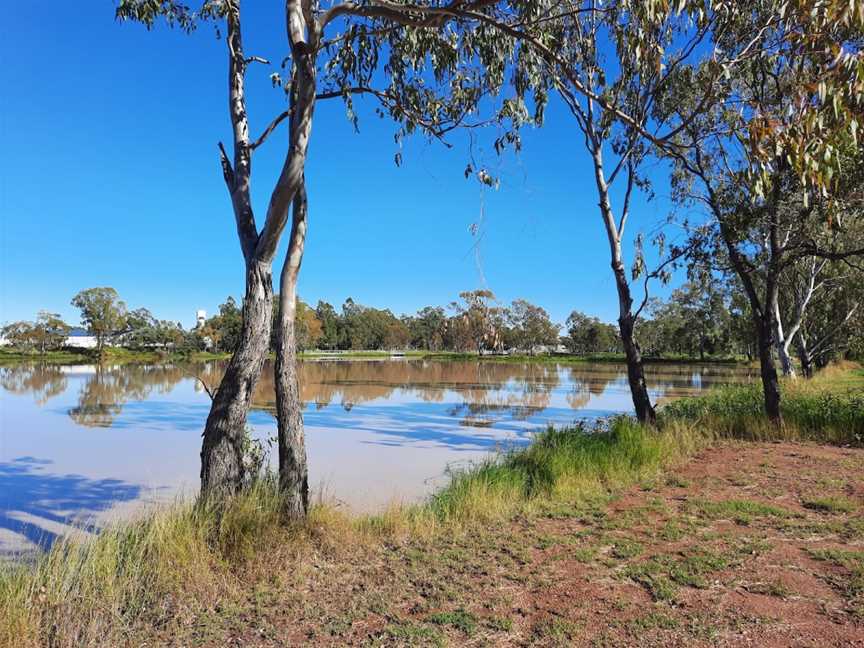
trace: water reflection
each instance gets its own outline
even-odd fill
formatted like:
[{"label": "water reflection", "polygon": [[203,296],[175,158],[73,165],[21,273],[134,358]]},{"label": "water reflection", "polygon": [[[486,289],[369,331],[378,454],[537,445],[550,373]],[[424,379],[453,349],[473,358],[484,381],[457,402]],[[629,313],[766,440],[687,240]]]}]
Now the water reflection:
[{"label": "water reflection", "polygon": [[[554,393],[562,384],[567,387],[566,402],[573,411],[583,409],[592,399],[613,391],[627,391],[625,367],[610,363],[573,365],[476,362],[408,361],[316,361],[300,363],[301,400],[318,411],[335,404],[348,413],[357,405],[393,398],[395,394],[433,403],[443,402],[449,392],[459,396],[459,402],[448,408],[448,416],[459,418],[465,424],[505,418],[525,420],[549,408]],[[0,385],[6,392],[31,395],[40,407],[68,389],[68,375],[77,375],[86,378],[80,384],[76,405],[68,409],[68,415],[79,425],[90,427],[113,427],[127,402],[148,400],[152,394],[169,394],[182,380],[195,381],[196,392],[204,393],[201,381],[217,386],[226,367],[222,361],[195,364],[59,366],[39,364],[0,367]],[[733,366],[699,366],[670,364],[649,367],[648,384],[653,397],[660,402],[698,392],[718,384],[725,384],[749,378],[748,370]],[[256,389],[252,407],[268,411],[274,408],[274,389],[272,369],[268,364]],[[628,399],[622,397],[607,413],[628,411]]]},{"label": "water reflection", "polygon": [[[548,424],[566,424],[578,418],[591,418],[632,411],[624,366],[613,364],[531,364],[486,362],[380,361],[326,361],[301,363],[300,374],[313,484],[324,483],[328,492],[355,507],[374,508],[394,498],[413,499],[431,490],[452,462],[475,460],[496,447],[528,442],[533,431]],[[19,365],[0,367],[0,553],[4,535],[17,534],[31,541],[70,515],[95,514],[101,521],[120,501],[163,500],[182,490],[193,492],[197,487],[200,435],[211,403],[201,381],[212,387],[219,384],[226,363],[210,363],[97,366]],[[659,403],[717,385],[749,379],[748,369],[718,365],[701,366],[664,364],[647,367],[649,391]],[[274,433],[272,367],[268,365],[256,390],[250,422],[255,434],[267,438]],[[33,532],[26,531],[26,520],[37,520]]]},{"label": "water reflection", "polygon": [[61,367],[54,365],[37,364],[39,365],[21,365],[4,367],[0,368],[0,385],[5,391],[17,394],[31,394],[38,405],[43,405],[52,398],[64,392],[69,384]]}]

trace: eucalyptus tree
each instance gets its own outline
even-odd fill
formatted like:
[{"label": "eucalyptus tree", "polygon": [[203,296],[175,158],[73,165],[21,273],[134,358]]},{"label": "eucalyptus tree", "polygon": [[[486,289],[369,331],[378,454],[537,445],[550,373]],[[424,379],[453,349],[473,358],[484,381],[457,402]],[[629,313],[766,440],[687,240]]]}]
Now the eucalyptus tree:
[{"label": "eucalyptus tree", "polygon": [[552,322],[546,310],[523,299],[518,299],[513,301],[507,313],[507,320],[513,332],[514,341],[516,348],[527,350],[533,355],[536,346],[553,346],[557,344],[560,327]]},{"label": "eucalyptus tree", "polygon": [[[667,246],[662,234],[655,239],[660,249],[661,262],[652,271],[647,268],[638,238],[630,269],[624,251],[634,192],[651,190],[643,168],[651,151],[650,142],[664,143],[670,136],[655,109],[658,96],[664,93],[672,72],[710,38],[712,22],[706,18],[694,22],[684,20],[662,3],[621,0],[603,3],[594,0],[570,0],[543,9],[544,20],[526,24],[523,18],[532,11],[524,6],[513,7],[516,13],[495,27],[524,42],[543,61],[542,73],[515,81],[557,92],[572,115],[579,139],[592,166],[600,222],[607,238],[618,305],[618,330],[626,358],[629,385],[636,414],[641,422],[654,422],[655,413],[648,391],[635,327],[648,301],[649,279],[668,280],[670,269],[684,253],[676,246]],[[645,293],[639,304],[634,299],[632,283],[638,280]],[[620,198],[617,209],[613,203]]]},{"label": "eucalyptus tree", "polygon": [[[443,3],[431,2],[405,4],[384,0],[357,3],[347,0],[324,9],[312,0],[294,0],[267,6],[285,21],[287,38],[283,69],[270,75],[274,85],[284,89],[289,105],[253,139],[247,111],[246,73],[250,64],[270,64],[265,58],[244,52],[240,0],[203,0],[194,8],[173,0],[121,0],[116,11],[119,18],[140,21],[149,28],[160,18],[189,32],[203,21],[224,22],[228,60],[228,103],[232,132],[231,153],[219,143],[220,160],[233,211],[245,268],[246,287],[240,340],[214,398],[203,436],[201,480],[203,495],[225,496],[236,492],[243,484],[243,432],[250,403],[268,349],[273,305],[272,264],[290,213],[291,221],[288,249],[280,276],[276,382],[280,483],[286,494],[286,513],[291,517],[305,514],[308,496],[306,459],[295,355],[296,283],[299,275],[308,224],[308,196],[305,184],[305,168],[316,102],[327,99],[343,100],[353,118],[353,96],[368,95],[378,102],[380,111],[400,124],[396,138],[419,131],[438,138],[457,127],[476,111],[483,95],[494,94],[503,81],[505,60],[515,52],[512,41],[495,29],[473,29],[496,4],[493,0]],[[261,228],[257,223],[250,190],[254,152],[268,140],[286,121],[288,133],[282,170],[271,191]],[[504,119],[522,119],[522,115],[506,103]]]},{"label": "eucalyptus tree", "polygon": [[459,294],[461,302],[451,302],[450,308],[454,313],[452,325],[461,329],[464,338],[480,356],[484,350],[496,350],[502,347],[502,333],[504,321],[504,312],[501,307],[495,305],[496,298],[493,292],[487,289],[479,289],[470,291],[464,291]]},{"label": "eucalyptus tree", "polygon": [[860,315],[864,306],[864,266],[859,267],[820,259],[805,259],[799,267],[793,268],[792,278],[784,282],[783,292],[791,304],[790,326],[786,330],[787,337],[784,341],[787,352],[792,343],[804,377],[811,377],[814,366],[823,366],[839,353],[854,348],[856,343],[855,336],[863,332],[861,323],[864,319]]},{"label": "eucalyptus tree", "polygon": [[[805,243],[791,255],[778,280],[779,288],[775,317],[776,333],[775,343],[783,374],[794,377],[791,347],[795,342],[804,375],[810,375],[814,358],[811,354],[821,348],[828,352],[828,342],[854,315],[861,300],[860,280],[864,271],[864,200],[861,193],[864,188],[864,152],[856,144],[839,152],[843,171],[831,188],[830,200],[818,194],[813,200],[815,217],[796,223],[797,237]],[[813,306],[818,306],[833,301],[836,307],[829,313],[822,313],[824,325],[815,346],[808,349],[807,334],[802,329]],[[837,301],[832,293],[842,290],[850,299]],[[820,330],[812,325],[810,330]]]},{"label": "eucalyptus tree", "polygon": [[[525,21],[536,5],[514,6],[510,15],[496,19],[494,26],[538,53],[548,72],[543,79],[528,78],[557,90],[576,117],[594,163],[601,212],[609,241],[618,294],[622,338],[630,337],[640,309],[633,310],[620,251],[620,231],[626,219],[629,190],[623,190],[622,206],[616,215],[603,199],[615,170],[633,168],[634,185],[644,144],[659,155],[673,159],[685,175],[698,171],[691,152],[720,131],[732,145],[741,144],[750,155],[747,173],[738,175],[758,201],[769,194],[778,159],[789,165],[805,188],[831,198],[827,190],[838,168],[838,142],[856,138],[864,104],[864,53],[860,47],[864,16],[862,7],[844,0],[804,1],[766,0],[744,3],[733,0],[682,0],[672,3],[662,0],[614,0],[603,2],[557,2],[551,12],[541,8],[544,20]],[[761,106],[730,91],[739,72],[750,75],[767,64],[783,69],[783,105]],[[637,413],[642,420],[650,420],[654,413],[645,391],[638,344],[627,340],[628,374]],[[768,416],[780,420],[776,373],[760,344]],[[724,114],[729,109],[741,127],[731,132],[728,126],[701,128],[712,120],[697,119],[706,112]],[[601,157],[606,145],[619,159],[608,177]],[[603,66],[600,31],[615,55]],[[644,276],[664,276],[667,257],[658,269]],[[644,272],[639,254],[634,273]],[[761,317],[759,308],[753,308],[754,317]],[[608,129],[614,124],[619,136]]]},{"label": "eucalyptus tree", "polygon": [[96,339],[97,351],[101,354],[108,339],[115,334],[122,331],[126,328],[127,316],[127,307],[125,302],[121,300],[116,290],[111,287],[95,287],[80,291],[71,299],[71,304],[80,310],[82,321]]},{"label": "eucalyptus tree", "polygon": [[43,355],[49,351],[60,349],[63,345],[71,328],[61,318],[59,314],[44,311],[40,311],[35,322],[23,321],[12,322],[4,326],[0,330],[4,339],[10,344],[20,349],[34,349]]},{"label": "eucalyptus tree", "polygon": [[[663,107],[678,124],[673,189],[679,201],[704,206],[712,226],[697,241],[706,258],[727,260],[747,296],[757,338],[766,414],[774,421],[781,422],[779,384],[774,355],[780,336],[778,317],[780,283],[783,272],[802,259],[848,259],[864,252],[860,247],[845,245],[844,230],[861,215],[850,214],[848,219],[831,219],[847,148],[857,149],[857,125],[862,118],[860,99],[864,96],[860,54],[857,47],[864,18],[856,12],[850,17],[832,13],[838,3],[827,3],[802,17],[794,6],[785,14],[786,3],[760,0],[726,21],[714,47],[746,61],[746,65],[728,66],[719,80],[713,73],[714,61],[680,69]],[[695,120],[691,118],[693,106],[703,104],[709,75],[712,99]],[[802,18],[812,18],[802,32]]]}]

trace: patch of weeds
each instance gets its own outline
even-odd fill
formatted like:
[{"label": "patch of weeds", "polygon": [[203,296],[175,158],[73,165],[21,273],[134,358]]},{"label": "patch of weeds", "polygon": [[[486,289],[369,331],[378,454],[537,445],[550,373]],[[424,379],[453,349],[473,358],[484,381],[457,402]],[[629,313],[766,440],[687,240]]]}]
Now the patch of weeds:
[{"label": "patch of weeds", "polygon": [[753,484],[753,480],[748,475],[741,473],[737,473],[729,476],[726,480],[732,485],[738,487],[744,487],[749,486]]},{"label": "patch of weeds", "polygon": [[783,520],[774,525],[776,529],[783,533],[798,538],[807,538],[814,535],[818,536],[833,535],[840,534],[847,538],[847,527],[843,523],[835,521],[818,521],[806,519],[794,519],[792,520]]},{"label": "patch of weeds", "polygon": [[746,586],[746,591],[757,594],[763,594],[783,599],[789,598],[793,593],[788,586],[778,580],[767,583],[757,583]]},{"label": "patch of weeds", "polygon": [[855,502],[848,498],[841,496],[825,496],[827,497],[813,498],[803,500],[802,505],[806,508],[824,513],[848,513],[854,511],[857,507]]},{"label": "patch of weeds", "polygon": [[580,518],[584,513],[584,509],[565,502],[555,501],[546,501],[538,504],[538,515],[550,519],[563,519]]},{"label": "patch of weeds", "polygon": [[674,599],[679,585],[701,588],[707,587],[706,576],[710,573],[724,569],[731,564],[724,556],[708,550],[698,549],[679,557],[667,556],[657,556],[640,564],[628,566],[622,574],[643,585],[651,594],[654,599],[666,601]]},{"label": "patch of weeds", "polygon": [[553,536],[544,535],[539,537],[535,543],[535,547],[541,550],[545,550],[560,543],[559,539]]},{"label": "patch of weeds", "polygon": [[710,573],[721,570],[729,566],[729,561],[723,556],[709,550],[698,549],[669,565],[669,576],[677,583],[699,588],[707,587],[705,576]]},{"label": "patch of weeds", "polygon": [[599,525],[600,529],[607,530],[630,529],[647,522],[646,508],[635,508],[619,512],[603,520]]},{"label": "patch of weeds", "polygon": [[632,633],[655,629],[673,629],[679,626],[679,621],[673,617],[657,612],[651,612],[643,616],[634,619],[627,623],[627,629]]},{"label": "patch of weeds", "polygon": [[690,484],[689,480],[677,475],[669,475],[666,480],[666,485],[671,487],[682,488],[688,488]]},{"label": "patch of weeds", "polygon": [[623,575],[640,584],[648,590],[654,600],[659,601],[670,601],[676,597],[678,590],[677,585],[669,579],[665,572],[665,566],[656,560],[651,560],[638,564],[629,566],[624,570]]},{"label": "patch of weeds", "polygon": [[690,518],[682,517],[675,517],[667,520],[657,532],[657,537],[662,540],[672,542],[677,541],[694,533],[699,529],[700,525],[698,522]]},{"label": "patch of weeds", "polygon": [[741,557],[763,554],[771,550],[773,546],[766,538],[739,538],[732,546],[732,550],[736,556]]},{"label": "patch of weeds", "polygon": [[469,636],[476,630],[477,624],[477,618],[472,614],[461,608],[456,609],[458,610],[433,614],[427,617],[427,621],[436,625],[444,625],[453,627],[462,631]]},{"label": "patch of weeds", "polygon": [[633,558],[641,554],[643,550],[642,544],[625,538],[626,539],[616,539],[612,547],[612,555],[619,559],[628,559]]},{"label": "patch of weeds", "polygon": [[645,492],[650,492],[655,490],[658,486],[657,481],[655,478],[644,479],[640,484],[640,488]]},{"label": "patch of weeds", "polygon": [[669,511],[669,507],[667,506],[666,501],[661,497],[653,496],[648,499],[646,504],[644,508],[648,511],[658,513],[665,513]]},{"label": "patch of weeds", "polygon": [[859,551],[836,549],[807,549],[808,553],[815,559],[821,561],[830,562],[850,570],[860,569],[864,569],[864,551]]},{"label": "patch of weeds", "polygon": [[436,629],[421,625],[412,623],[391,623],[382,630],[379,638],[402,645],[413,646],[422,645],[445,646],[444,636]]},{"label": "patch of weeds", "polygon": [[340,636],[349,632],[352,626],[352,619],[349,617],[344,617],[342,618],[332,619],[325,624],[323,629],[327,633],[333,636]]},{"label": "patch of weeds", "polygon": [[597,556],[597,547],[587,546],[589,547],[579,547],[573,550],[572,553],[573,558],[578,561],[584,563],[592,562]]},{"label": "patch of weeds", "polygon": [[774,518],[781,519],[795,517],[794,513],[788,510],[768,504],[750,500],[724,500],[720,501],[700,500],[693,500],[690,504],[698,515],[712,519],[730,519],[741,525],[749,525],[754,517],[765,518]]},{"label": "patch of weeds", "polygon": [[533,631],[534,636],[540,639],[549,639],[557,643],[564,645],[568,645],[577,637],[580,627],[574,623],[561,618],[557,618],[548,619],[535,624]]},{"label": "patch of weeds", "polygon": [[388,610],[388,605],[384,596],[379,593],[371,593],[366,598],[365,604],[369,611],[384,616]]},{"label": "patch of weeds", "polygon": [[850,599],[864,596],[864,551],[852,551],[845,549],[807,549],[809,555],[817,560],[832,563],[849,571],[849,578],[837,583]]},{"label": "patch of weeds", "polygon": [[715,624],[711,621],[709,615],[699,614],[689,616],[686,631],[692,636],[696,638],[712,641],[717,638],[719,634],[719,630]]},{"label": "patch of weeds", "polygon": [[485,619],[485,626],[494,631],[507,632],[512,631],[513,625],[513,620],[508,617],[501,617],[493,616]]},{"label": "patch of weeds", "polygon": [[843,526],[842,535],[851,540],[864,540],[864,517],[856,517],[846,521]]}]

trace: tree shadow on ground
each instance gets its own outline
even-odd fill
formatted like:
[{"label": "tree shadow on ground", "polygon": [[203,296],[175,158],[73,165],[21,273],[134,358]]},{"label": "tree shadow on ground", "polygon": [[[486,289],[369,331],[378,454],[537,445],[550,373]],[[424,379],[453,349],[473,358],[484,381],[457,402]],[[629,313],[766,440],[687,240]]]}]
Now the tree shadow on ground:
[{"label": "tree shadow on ground", "polygon": [[33,457],[20,457],[7,462],[0,462],[0,529],[5,529],[42,548],[49,548],[60,536],[57,525],[91,532],[98,529],[93,520],[95,514],[108,509],[117,502],[134,500],[141,495],[142,487],[115,479],[94,480],[80,475],[59,475],[45,472],[52,461]]}]

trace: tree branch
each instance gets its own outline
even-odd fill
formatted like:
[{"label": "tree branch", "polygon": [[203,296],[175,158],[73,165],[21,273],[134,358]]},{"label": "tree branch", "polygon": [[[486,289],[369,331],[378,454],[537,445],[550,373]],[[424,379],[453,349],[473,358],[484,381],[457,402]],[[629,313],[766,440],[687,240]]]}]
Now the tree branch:
[{"label": "tree branch", "polygon": [[253,142],[250,147],[252,150],[256,149],[263,144],[266,139],[279,125],[283,121],[291,115],[291,110],[286,110],[274,119],[267,127],[258,139]]}]

